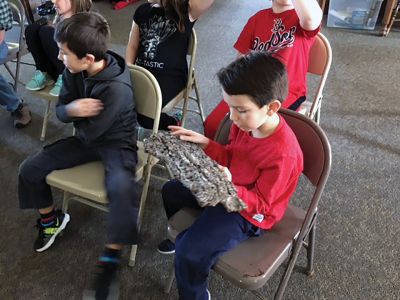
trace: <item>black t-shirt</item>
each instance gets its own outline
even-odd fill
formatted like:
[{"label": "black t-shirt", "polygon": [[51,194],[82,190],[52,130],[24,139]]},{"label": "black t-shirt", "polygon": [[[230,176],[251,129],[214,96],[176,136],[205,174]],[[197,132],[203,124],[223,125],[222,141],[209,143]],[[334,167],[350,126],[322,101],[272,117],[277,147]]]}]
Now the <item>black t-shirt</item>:
[{"label": "black t-shirt", "polygon": [[133,17],[140,30],[140,40],[136,64],[146,68],[155,76],[159,83],[163,94],[163,103],[164,105],[180,91],[185,87],[187,81],[188,69],[186,57],[189,41],[194,23],[190,21],[187,14],[185,18],[185,33],[179,31],[175,21],[166,16],[164,8],[155,6],[149,3],[146,3],[137,8]]}]

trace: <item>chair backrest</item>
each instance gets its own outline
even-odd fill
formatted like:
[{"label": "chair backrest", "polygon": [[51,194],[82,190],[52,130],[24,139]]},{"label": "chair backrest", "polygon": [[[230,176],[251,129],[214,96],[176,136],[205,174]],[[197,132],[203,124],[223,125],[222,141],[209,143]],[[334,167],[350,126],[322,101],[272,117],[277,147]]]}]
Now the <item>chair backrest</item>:
[{"label": "chair backrest", "polygon": [[188,70],[188,74],[187,89],[187,93],[190,93],[192,87],[194,74],[195,61],[196,57],[197,49],[197,37],[194,27],[192,30],[191,36],[189,41],[187,55],[190,56]]},{"label": "chair backrest", "polygon": [[8,2],[12,12],[13,18],[13,27],[18,26],[19,35],[18,36],[18,42],[20,45],[24,44],[24,34],[26,19],[25,10],[23,5],[21,1],[19,0],[10,0]]},{"label": "chair backrest", "polygon": [[129,67],[134,88],[134,92],[136,103],[136,111],[140,114],[150,118],[154,120],[153,127],[153,133],[157,133],[158,129],[160,116],[162,103],[162,97],[160,88],[158,83],[154,76],[150,72],[144,68],[136,65],[129,65]]},{"label": "chair backrest", "polygon": [[317,124],[312,120],[301,114],[287,109],[282,109],[278,112],[285,120],[295,134],[303,153],[304,159],[304,166],[303,173],[314,186],[322,185],[327,179],[330,171],[331,159],[331,154],[330,145],[326,136],[318,124]]},{"label": "chair backrest", "polygon": [[320,76],[320,78],[317,89],[315,93],[309,113],[309,117],[313,119],[319,108],[321,104],[322,96],[322,92],[329,72],[332,60],[332,52],[330,44],[327,38],[323,34],[319,32],[317,35],[309,53],[308,73]]}]

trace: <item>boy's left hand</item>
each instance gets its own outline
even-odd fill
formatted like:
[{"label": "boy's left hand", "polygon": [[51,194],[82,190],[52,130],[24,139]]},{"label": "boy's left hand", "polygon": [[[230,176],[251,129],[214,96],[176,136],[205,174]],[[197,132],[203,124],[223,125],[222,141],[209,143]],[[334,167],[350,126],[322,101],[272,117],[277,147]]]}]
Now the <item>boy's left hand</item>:
[{"label": "boy's left hand", "polygon": [[171,134],[177,136],[182,140],[187,141],[198,144],[202,149],[206,148],[209,142],[209,139],[203,135],[194,131],[186,129],[182,127],[178,126],[169,126],[167,127],[171,130]]},{"label": "boy's left hand", "polygon": [[219,170],[224,173],[228,180],[229,181],[231,182],[232,180],[232,176],[228,168],[220,165],[218,165]]}]

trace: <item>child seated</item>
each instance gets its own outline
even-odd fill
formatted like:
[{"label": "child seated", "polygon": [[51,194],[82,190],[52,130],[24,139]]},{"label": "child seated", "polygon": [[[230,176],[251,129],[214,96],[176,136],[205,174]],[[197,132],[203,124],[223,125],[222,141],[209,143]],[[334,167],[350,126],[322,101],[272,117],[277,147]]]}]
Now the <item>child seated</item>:
[{"label": "child seated", "polygon": [[[228,213],[221,204],[205,208],[200,216],[188,229],[177,236],[175,244],[165,239],[158,247],[159,253],[175,253],[175,272],[180,299],[211,299],[207,287],[207,278],[211,268],[222,254],[249,238],[260,235],[262,231],[270,229],[284,216],[289,200],[295,189],[303,168],[303,156],[295,135],[282,117],[277,113],[287,95],[287,76],[285,66],[277,59],[263,52],[253,52],[238,59],[218,72],[218,77],[223,89],[224,100],[229,107],[232,124],[228,144],[223,146],[196,132],[176,126],[170,126],[172,133],[183,140],[199,144],[210,157],[220,164],[222,169],[235,186],[239,198],[248,206],[244,211]],[[192,193],[178,181],[173,180],[166,183],[161,191],[167,218],[171,217],[183,207],[199,207]]]},{"label": "child seated", "polygon": [[54,6],[57,14],[51,24],[43,24],[33,23],[28,25],[25,30],[26,43],[31,54],[35,62],[36,70],[33,77],[26,85],[26,89],[34,91],[41,90],[55,82],[54,86],[48,93],[53,96],[58,96],[63,83],[62,80],[62,74],[64,69],[64,65],[58,58],[58,48],[53,38],[54,34],[54,26],[59,22],[72,16],[73,14],[81,12],[87,12],[91,8],[92,2],[91,0],[53,0]]},{"label": "child seated", "polygon": [[66,123],[73,122],[77,135],[56,142],[47,146],[40,152],[26,159],[19,168],[19,200],[21,209],[38,209],[41,218],[36,222],[39,233],[34,245],[34,251],[41,252],[47,250],[67,225],[70,219],[70,214],[55,210],[50,187],[46,182],[46,176],[54,170],[69,168],[92,161],[101,160],[106,168],[105,185],[109,202],[108,224],[106,245],[98,263],[98,272],[93,289],[97,299],[107,299],[110,284],[114,282],[118,264],[120,250],[123,244],[137,244],[137,220],[138,208],[137,187],[135,181],[135,169],[137,161],[136,133],[135,128],[137,124],[134,98],[129,71],[123,58],[106,49],[110,34],[108,23],[103,17],[95,13],[78,13],[60,22],[55,29],[55,39],[59,48],[59,58],[65,66],[63,77],[63,83],[56,110],[58,119]]},{"label": "child seated", "polygon": [[[306,99],[307,89],[307,84],[306,77],[308,66],[309,51],[319,30],[322,17],[322,12],[316,0],[273,0],[271,8],[261,10],[251,17],[243,29],[234,46],[240,56],[251,51],[264,51],[272,54],[283,62],[286,66],[288,74],[289,88],[288,95],[282,105],[284,107],[293,110],[297,110]],[[221,101],[205,120],[204,127],[206,136],[213,139],[220,122],[229,110],[224,101]]]},{"label": "child seated", "polygon": [[[160,86],[162,93],[162,107],[166,105],[180,92],[185,88],[188,78],[188,69],[186,57],[190,38],[195,21],[211,6],[214,0],[179,0],[175,1],[169,0],[149,0],[148,3],[143,4],[137,8],[133,17],[132,26],[126,51],[126,62],[129,64],[137,64],[149,70],[156,78]],[[179,117],[175,116],[170,116],[164,113],[160,117],[159,129],[167,129],[168,125],[177,125],[180,121]],[[140,125],[146,128],[152,128],[153,120],[139,114],[138,119]]]}]

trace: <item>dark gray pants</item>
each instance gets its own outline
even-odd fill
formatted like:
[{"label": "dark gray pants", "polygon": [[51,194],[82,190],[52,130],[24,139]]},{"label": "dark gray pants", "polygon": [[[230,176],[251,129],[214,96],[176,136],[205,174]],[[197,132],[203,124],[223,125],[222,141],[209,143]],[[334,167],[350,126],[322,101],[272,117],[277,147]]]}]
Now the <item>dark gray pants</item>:
[{"label": "dark gray pants", "polygon": [[18,190],[19,194],[20,208],[25,209],[29,208],[40,209],[53,205],[53,200],[50,187],[45,180],[47,175],[54,170],[69,168],[91,161],[100,160],[104,163],[106,172],[105,175],[105,184],[109,201],[108,232],[107,243],[124,244],[137,244],[137,219],[139,202],[137,192],[137,187],[135,179],[135,169],[137,161],[137,154],[135,146],[130,146],[112,145],[93,147],[87,147],[76,137],[69,138],[60,140],[50,145],[44,147],[42,151],[28,158],[21,164],[19,172],[19,181]]}]

